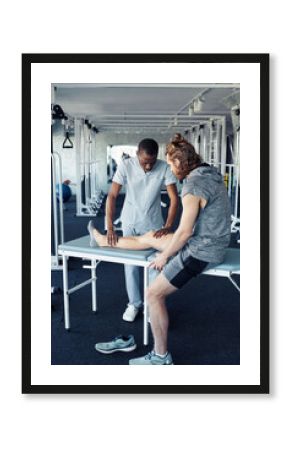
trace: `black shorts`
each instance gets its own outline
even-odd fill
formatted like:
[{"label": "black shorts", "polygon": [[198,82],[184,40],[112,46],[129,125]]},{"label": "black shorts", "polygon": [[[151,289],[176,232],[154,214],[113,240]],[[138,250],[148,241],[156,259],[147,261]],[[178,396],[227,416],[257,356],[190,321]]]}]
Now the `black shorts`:
[{"label": "black shorts", "polygon": [[209,263],[198,259],[189,254],[187,247],[185,247],[165,265],[162,272],[166,279],[174,286],[179,289],[183,287],[187,282],[198,275],[203,272],[203,271]]}]

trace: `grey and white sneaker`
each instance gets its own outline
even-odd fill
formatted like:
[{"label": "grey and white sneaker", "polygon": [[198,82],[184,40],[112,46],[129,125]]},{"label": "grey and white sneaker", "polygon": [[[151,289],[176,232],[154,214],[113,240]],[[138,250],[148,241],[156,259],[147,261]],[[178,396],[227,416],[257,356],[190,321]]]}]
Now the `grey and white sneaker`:
[{"label": "grey and white sneaker", "polygon": [[131,304],[128,304],[128,305],[123,315],[123,320],[129,322],[133,322],[138,314],[140,309]]},{"label": "grey and white sneaker", "polygon": [[163,357],[156,355],[154,351],[152,351],[146,355],[142,357],[136,358],[129,360],[129,365],[173,365],[172,357],[170,353],[166,352],[168,353]]},{"label": "grey and white sneaker", "polygon": [[135,350],[137,346],[133,335],[128,335],[130,336],[119,336],[115,337],[112,341],[100,343],[96,343],[95,345],[95,349],[99,352],[105,354],[110,354],[118,351],[125,352],[129,352]]}]

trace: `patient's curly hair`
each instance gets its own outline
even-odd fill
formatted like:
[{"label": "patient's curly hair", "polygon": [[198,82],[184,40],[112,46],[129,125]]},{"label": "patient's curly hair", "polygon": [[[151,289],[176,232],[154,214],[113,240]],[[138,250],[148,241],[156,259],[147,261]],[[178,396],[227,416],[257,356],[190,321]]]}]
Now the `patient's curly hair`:
[{"label": "patient's curly hair", "polygon": [[177,133],[174,136],[166,147],[166,154],[172,161],[176,160],[180,161],[180,165],[177,169],[179,176],[185,177],[196,167],[201,164],[202,161],[200,156],[196,152],[192,144],[189,143],[181,134]]}]

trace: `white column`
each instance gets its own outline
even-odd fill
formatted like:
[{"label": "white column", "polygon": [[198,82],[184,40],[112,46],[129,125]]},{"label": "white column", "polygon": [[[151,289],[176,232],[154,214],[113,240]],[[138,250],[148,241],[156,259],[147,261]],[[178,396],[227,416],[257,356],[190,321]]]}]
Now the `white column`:
[{"label": "white column", "polygon": [[96,260],[92,260],[91,263],[91,269],[92,287],[92,308],[93,312],[97,312],[97,296],[96,287],[97,289],[96,282]]},{"label": "white column", "polygon": [[82,120],[80,119],[75,119],[75,125],[74,123],[75,133],[75,148],[76,180],[76,214],[80,216],[81,210],[81,170],[80,166],[81,150],[81,126]]},{"label": "white column", "polygon": [[69,302],[68,285],[68,267],[67,260],[68,260],[67,256],[63,255],[63,282],[64,302],[64,313],[65,329],[70,329],[69,306]]},{"label": "white column", "polygon": [[223,117],[221,120],[221,124],[222,128],[221,133],[222,133],[221,140],[221,174],[224,175],[225,175],[226,171],[226,163],[227,149],[226,130],[226,117]]}]

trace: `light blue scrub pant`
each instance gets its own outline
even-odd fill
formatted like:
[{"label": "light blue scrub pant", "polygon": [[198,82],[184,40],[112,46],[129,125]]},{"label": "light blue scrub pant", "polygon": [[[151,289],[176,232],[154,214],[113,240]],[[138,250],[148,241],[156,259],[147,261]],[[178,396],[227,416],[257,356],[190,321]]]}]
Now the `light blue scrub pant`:
[{"label": "light blue scrub pant", "polygon": [[[130,305],[134,305],[136,308],[140,308],[143,304],[142,297],[143,297],[140,291],[140,272],[141,268],[136,266],[130,265],[124,265],[126,287]],[[123,231],[123,236],[133,236],[145,234],[146,232],[150,231],[149,229],[145,230],[131,226],[123,225],[122,229]],[[159,271],[149,268],[149,285],[159,275]],[[157,226],[156,230],[159,228]]]}]

